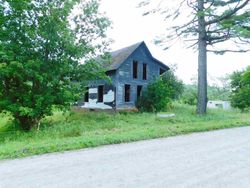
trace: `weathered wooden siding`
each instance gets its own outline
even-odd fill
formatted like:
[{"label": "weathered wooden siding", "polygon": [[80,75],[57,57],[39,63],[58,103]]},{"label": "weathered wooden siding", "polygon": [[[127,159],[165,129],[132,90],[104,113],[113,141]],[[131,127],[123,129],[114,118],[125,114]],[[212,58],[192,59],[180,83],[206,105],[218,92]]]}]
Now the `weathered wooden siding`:
[{"label": "weathered wooden siding", "polygon": [[[119,109],[134,108],[137,100],[137,86],[142,86],[142,90],[146,88],[149,82],[158,77],[160,72],[160,68],[165,70],[169,67],[163,65],[158,61],[152,57],[145,44],[143,42],[120,66],[120,67],[115,70],[110,71],[106,74],[111,78],[111,82],[105,81],[103,80],[93,81],[89,83],[89,102],[82,103],[81,107],[87,108],[115,109],[113,108]],[[97,91],[98,85],[104,85],[104,99],[103,103],[97,102],[98,98]],[[125,84],[130,85],[130,102],[125,102]],[[138,61],[138,70],[137,79],[133,79],[133,61]],[[147,79],[143,81],[143,64],[147,64]]]},{"label": "weathered wooden siding", "polygon": [[[89,88],[89,102],[81,102],[80,107],[84,108],[93,109],[113,109],[115,108],[116,100],[115,96],[116,90],[115,84],[116,76],[115,72],[111,73],[110,72],[109,76],[111,80],[110,81],[106,80],[101,80],[93,81],[89,82],[88,86]],[[104,89],[103,102],[98,102],[98,86],[99,86],[102,85],[104,86]]]},{"label": "weathered wooden siding", "polygon": [[[153,80],[154,78],[159,76],[159,69],[161,68],[165,69],[150,57],[150,54],[148,54],[147,50],[143,45],[133,52],[133,53],[121,66],[117,71],[116,84],[117,89],[116,102],[116,106],[118,109],[121,108],[131,108],[135,107],[135,103],[137,99],[137,85],[141,85],[145,88],[149,82]],[[131,99],[130,102],[125,102],[124,97],[124,85],[127,84],[131,85],[131,96],[130,94]],[[136,79],[133,78],[133,61],[137,61],[138,63],[138,78]],[[146,63],[147,65],[147,80],[143,80],[143,64]]]}]

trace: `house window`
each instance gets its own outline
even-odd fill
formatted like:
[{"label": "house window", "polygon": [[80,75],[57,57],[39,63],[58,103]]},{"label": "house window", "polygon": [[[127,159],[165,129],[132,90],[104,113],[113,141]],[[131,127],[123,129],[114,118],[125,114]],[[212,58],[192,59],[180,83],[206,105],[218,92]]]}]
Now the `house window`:
[{"label": "house window", "polygon": [[86,87],[86,91],[84,96],[84,100],[85,102],[89,102],[89,87]]},{"label": "house window", "polygon": [[136,79],[138,78],[138,62],[137,61],[133,61],[133,78]]},{"label": "house window", "polygon": [[141,84],[140,86],[139,84],[137,87],[137,99],[141,96],[142,88]]},{"label": "house window", "polygon": [[144,63],[143,66],[143,80],[147,80],[147,64]]},{"label": "house window", "polygon": [[124,100],[125,98],[125,102],[130,102],[130,85],[126,84],[125,85],[125,93],[124,98],[125,96]]},{"label": "house window", "polygon": [[159,75],[161,75],[166,71],[164,69],[160,68],[159,71]]},{"label": "house window", "polygon": [[101,86],[98,86],[98,102],[103,102],[104,86],[103,85],[99,85]]}]

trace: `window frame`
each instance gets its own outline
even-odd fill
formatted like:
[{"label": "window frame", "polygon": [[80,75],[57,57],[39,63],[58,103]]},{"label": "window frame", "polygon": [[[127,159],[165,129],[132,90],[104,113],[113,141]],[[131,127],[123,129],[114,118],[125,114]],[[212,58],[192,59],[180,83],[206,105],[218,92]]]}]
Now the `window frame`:
[{"label": "window frame", "polygon": [[97,92],[97,102],[99,103],[103,103],[104,101],[104,85],[98,85]]},{"label": "window frame", "polygon": [[132,75],[133,79],[138,79],[138,69],[139,65],[138,61],[134,60],[133,59],[132,66]]},{"label": "window frame", "polygon": [[142,72],[142,78],[143,80],[147,80],[148,78],[148,64],[147,63],[143,63]]},{"label": "window frame", "polygon": [[160,67],[159,70],[159,75],[161,75],[165,73],[167,71],[165,70],[164,69]]},{"label": "window frame", "polygon": [[124,84],[124,102],[126,103],[131,102],[131,85],[129,84]]},{"label": "window frame", "polygon": [[89,102],[89,87],[86,87],[86,91],[84,95],[84,101],[85,103]]}]

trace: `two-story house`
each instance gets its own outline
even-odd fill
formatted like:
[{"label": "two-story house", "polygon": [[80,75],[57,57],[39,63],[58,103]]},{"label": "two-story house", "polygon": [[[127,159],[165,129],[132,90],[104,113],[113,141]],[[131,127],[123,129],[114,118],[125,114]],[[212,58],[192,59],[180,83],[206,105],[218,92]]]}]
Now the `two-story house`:
[{"label": "two-story house", "polygon": [[111,78],[111,82],[103,80],[91,81],[89,84],[87,92],[85,93],[84,102],[79,105],[83,108],[96,109],[128,109],[135,108],[136,101],[140,96],[142,91],[148,84],[151,81],[156,77],[162,74],[169,69],[169,67],[152,56],[149,50],[144,42],[141,42],[130,46],[113,52],[111,52],[111,62],[107,68],[107,75]]}]

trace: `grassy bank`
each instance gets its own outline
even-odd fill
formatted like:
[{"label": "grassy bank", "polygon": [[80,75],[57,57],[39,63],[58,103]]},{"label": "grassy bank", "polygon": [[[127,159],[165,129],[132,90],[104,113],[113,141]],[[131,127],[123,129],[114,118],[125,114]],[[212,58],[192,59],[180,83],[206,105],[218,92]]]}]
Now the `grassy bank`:
[{"label": "grassy bank", "polygon": [[13,158],[21,157],[52,152],[70,150],[109,144],[114,144],[154,138],[165,137],[196,132],[235,127],[250,125],[250,114],[243,113],[217,110],[210,110],[206,116],[196,116],[194,107],[182,105],[176,105],[175,108],[167,113],[175,113],[177,116],[169,119],[160,118],[156,118],[154,114],[144,113],[119,113],[115,114],[103,113],[80,112],[66,113],[57,112],[54,116],[45,118],[40,125],[40,129],[25,133],[17,130],[6,115],[0,115],[0,159]]}]

